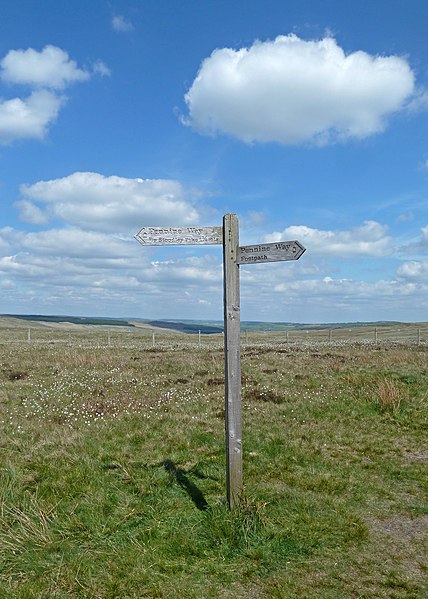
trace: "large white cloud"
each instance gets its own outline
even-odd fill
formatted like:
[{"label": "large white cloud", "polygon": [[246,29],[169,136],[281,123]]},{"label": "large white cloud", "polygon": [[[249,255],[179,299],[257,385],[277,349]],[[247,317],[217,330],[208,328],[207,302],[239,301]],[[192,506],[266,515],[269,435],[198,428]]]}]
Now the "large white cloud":
[{"label": "large white cloud", "polygon": [[309,250],[311,255],[334,256],[346,258],[364,256],[381,257],[392,253],[391,238],[386,235],[388,227],[375,221],[366,221],[362,226],[343,231],[321,230],[302,225],[286,227],[282,232],[275,232],[266,236],[265,241],[271,242],[297,239]]},{"label": "large white cloud", "polygon": [[406,60],[397,56],[374,56],[362,51],[346,54],[331,37],[316,41],[305,41],[294,35],[279,36],[273,41],[255,42],[253,46],[236,50],[228,48],[218,49],[203,61],[197,76],[185,97],[189,112],[188,118],[183,121],[203,133],[213,134],[219,131],[236,137],[246,142],[278,142],[284,144],[298,144],[304,142],[325,143],[339,139],[362,138],[383,130],[387,116],[401,109],[415,91],[415,77]]},{"label": "large white cloud", "polygon": [[9,51],[4,58],[0,61],[1,77],[6,82],[17,84],[25,84],[34,87],[39,87],[57,89],[63,89],[68,85],[77,81],[83,81],[89,79],[89,74],[86,70],[78,68],[76,62],[70,59],[68,53],[60,48],[48,44],[42,51],[38,51],[32,48],[15,50]]},{"label": "large white cloud", "polygon": [[43,139],[49,127],[57,118],[60,109],[65,99],[44,89],[39,91],[35,91],[28,97],[23,99],[19,98],[3,101],[0,100],[0,144],[6,144],[18,139],[28,138]]},{"label": "large white cloud", "polygon": [[69,224],[92,230],[137,232],[142,226],[161,225],[176,225],[197,224],[199,217],[198,212],[189,199],[190,192],[186,191],[180,182],[173,180],[132,179],[115,176],[106,176],[90,172],[78,172],[63,178],[20,186],[24,203],[17,202],[23,211],[21,215],[23,219],[34,214],[62,220]]}]

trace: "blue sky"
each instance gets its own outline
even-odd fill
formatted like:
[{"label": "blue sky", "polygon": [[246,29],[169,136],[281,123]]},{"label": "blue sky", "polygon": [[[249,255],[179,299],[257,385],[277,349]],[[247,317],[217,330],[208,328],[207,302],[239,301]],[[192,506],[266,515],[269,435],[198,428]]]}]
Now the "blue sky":
[{"label": "blue sky", "polygon": [[308,249],[299,261],[241,266],[241,313],[244,320],[319,322],[384,320],[427,321],[428,295],[428,6],[425,0],[291,1],[87,1],[0,1],[0,313],[70,314],[120,317],[222,319],[222,260],[220,246],[141,247],[132,236],[143,226],[220,225],[225,212],[239,215],[241,244],[297,239]]}]

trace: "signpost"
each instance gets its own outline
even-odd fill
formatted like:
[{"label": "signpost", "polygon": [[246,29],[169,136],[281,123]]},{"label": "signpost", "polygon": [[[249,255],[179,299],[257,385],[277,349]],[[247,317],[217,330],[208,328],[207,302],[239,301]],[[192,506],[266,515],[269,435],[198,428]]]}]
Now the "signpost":
[{"label": "signpost", "polygon": [[224,349],[225,371],[225,421],[226,443],[226,481],[227,499],[230,510],[236,508],[241,501],[243,489],[242,476],[242,417],[241,394],[240,341],[240,299],[239,266],[243,264],[252,264],[279,261],[298,260],[306,249],[297,241],[285,241],[247,246],[239,246],[239,229],[237,215],[227,213],[223,218],[223,227],[144,227],[134,237],[143,245],[212,245],[223,244],[224,310]]}]

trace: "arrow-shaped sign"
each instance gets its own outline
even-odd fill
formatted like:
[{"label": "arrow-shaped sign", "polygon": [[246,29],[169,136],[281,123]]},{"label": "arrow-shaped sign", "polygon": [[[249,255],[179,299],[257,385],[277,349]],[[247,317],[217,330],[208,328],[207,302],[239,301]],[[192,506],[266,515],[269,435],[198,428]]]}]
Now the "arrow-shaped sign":
[{"label": "arrow-shaped sign", "polygon": [[219,226],[212,227],[143,227],[134,237],[143,245],[211,245],[222,244],[223,240],[223,228]]},{"label": "arrow-shaped sign", "polygon": [[295,240],[291,241],[284,241],[246,246],[242,246],[238,248],[237,264],[248,264],[295,260],[299,259],[306,250],[298,241]]}]

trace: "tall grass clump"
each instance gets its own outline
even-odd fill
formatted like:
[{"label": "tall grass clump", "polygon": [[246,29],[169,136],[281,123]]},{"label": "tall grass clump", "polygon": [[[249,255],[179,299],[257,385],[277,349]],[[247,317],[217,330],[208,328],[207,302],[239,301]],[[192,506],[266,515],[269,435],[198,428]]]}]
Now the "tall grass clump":
[{"label": "tall grass clump", "polygon": [[402,392],[396,382],[386,378],[383,378],[379,383],[376,392],[376,402],[379,408],[383,412],[397,412],[400,408],[402,397]]}]

